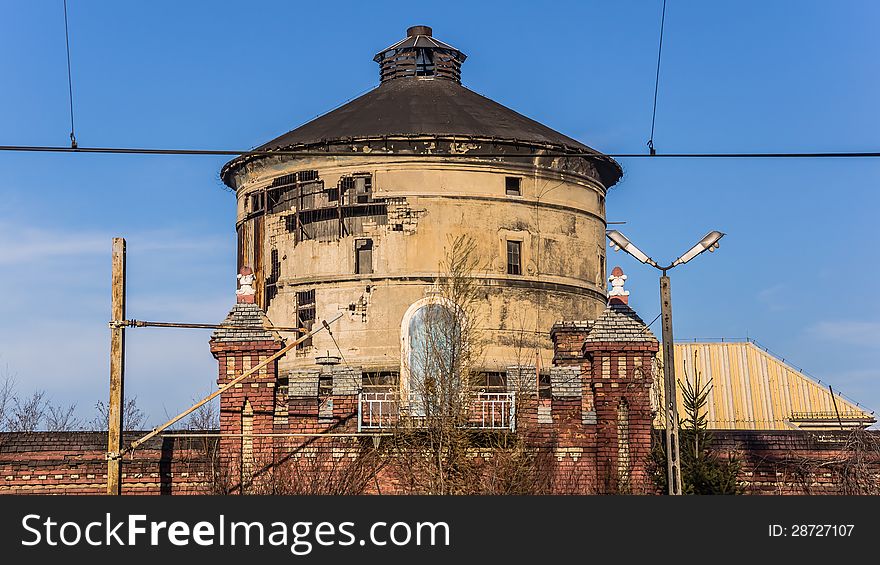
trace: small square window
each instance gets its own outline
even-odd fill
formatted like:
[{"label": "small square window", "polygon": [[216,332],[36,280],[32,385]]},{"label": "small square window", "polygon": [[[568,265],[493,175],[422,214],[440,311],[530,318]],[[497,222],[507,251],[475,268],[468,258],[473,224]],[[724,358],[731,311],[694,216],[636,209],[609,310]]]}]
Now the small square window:
[{"label": "small square window", "polygon": [[521,261],[521,246],[522,242],[518,241],[507,241],[507,274],[520,275],[522,274]]},{"label": "small square window", "polygon": [[506,195],[511,196],[521,196],[521,177],[505,177],[505,189]]}]

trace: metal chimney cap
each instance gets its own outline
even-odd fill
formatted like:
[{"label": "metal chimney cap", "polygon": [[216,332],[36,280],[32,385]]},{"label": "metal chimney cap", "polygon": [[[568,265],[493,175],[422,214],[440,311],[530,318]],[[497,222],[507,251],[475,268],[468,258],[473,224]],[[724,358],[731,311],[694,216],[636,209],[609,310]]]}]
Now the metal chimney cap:
[{"label": "metal chimney cap", "polygon": [[432,28],[428,26],[420,25],[415,26],[407,28],[407,36],[411,37],[419,35],[432,36]]}]

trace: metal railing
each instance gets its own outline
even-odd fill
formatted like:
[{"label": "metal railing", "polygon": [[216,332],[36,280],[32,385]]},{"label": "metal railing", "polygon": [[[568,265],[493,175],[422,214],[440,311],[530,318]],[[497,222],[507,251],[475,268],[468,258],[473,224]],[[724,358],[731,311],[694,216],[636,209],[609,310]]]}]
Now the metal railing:
[{"label": "metal railing", "polygon": [[392,427],[397,422],[399,411],[399,406],[396,393],[380,392],[360,392],[358,403],[358,431],[368,430],[385,429]]},{"label": "metal railing", "polygon": [[[475,395],[468,417],[467,426],[478,429],[505,430],[515,431],[516,420],[515,393],[511,392],[497,393],[480,392]],[[364,431],[388,429],[394,427],[401,417],[406,417],[408,410],[399,401],[398,394],[393,392],[361,392],[358,397],[358,432]],[[412,422],[418,427],[419,418],[414,418]]]},{"label": "metal railing", "polygon": [[[515,410],[514,393],[483,393],[478,394],[474,400],[470,423],[474,427],[485,429],[504,429],[515,430]],[[476,415],[479,419],[475,420]]]}]

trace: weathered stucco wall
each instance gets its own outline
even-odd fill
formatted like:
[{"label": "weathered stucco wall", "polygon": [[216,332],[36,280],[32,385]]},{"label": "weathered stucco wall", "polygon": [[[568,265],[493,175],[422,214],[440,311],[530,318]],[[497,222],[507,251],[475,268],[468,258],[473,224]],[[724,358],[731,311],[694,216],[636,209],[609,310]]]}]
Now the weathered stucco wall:
[{"label": "weathered stucco wall", "polygon": [[[558,319],[593,319],[605,306],[604,239],[604,188],[596,179],[569,171],[524,163],[440,159],[345,157],[273,158],[242,168],[236,176],[241,263],[255,267],[260,288],[258,299],[275,325],[297,325],[297,294],[313,290],[316,321],[347,311],[333,331],[348,361],[370,370],[398,370],[400,362],[400,326],[407,308],[426,295],[439,271],[450,239],[465,234],[475,239],[483,268],[473,274],[481,280],[485,302],[481,306],[479,325],[485,329],[484,368],[495,371],[527,360],[534,364],[536,348],[543,366],[549,366],[553,355],[547,330]],[[286,174],[309,170],[317,171],[324,199],[328,191],[341,186],[343,176],[368,176],[371,187],[368,203],[382,205],[345,225],[348,231],[340,236],[333,211],[339,201],[305,204],[306,209],[323,208],[323,223],[310,223],[302,233],[294,219],[296,203],[264,207],[265,213],[258,212],[260,193],[272,190],[272,182]],[[281,362],[280,373],[313,364],[315,354],[337,349],[328,335],[316,335],[312,346]],[[368,239],[372,245],[370,272],[357,272],[356,240]],[[507,240],[521,242],[521,274],[507,274]],[[510,195],[506,189],[506,177],[519,178],[520,195]]]}]

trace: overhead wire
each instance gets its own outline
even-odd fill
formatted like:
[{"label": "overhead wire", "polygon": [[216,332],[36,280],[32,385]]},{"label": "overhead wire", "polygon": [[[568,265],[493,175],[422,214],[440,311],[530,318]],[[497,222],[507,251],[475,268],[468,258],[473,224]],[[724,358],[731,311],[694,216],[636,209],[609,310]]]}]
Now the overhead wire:
[{"label": "overhead wire", "polygon": [[68,13],[67,0],[63,0],[66,50],[67,59],[68,84],[70,123],[71,129],[70,133],[71,149],[77,149],[77,143],[75,135],[74,118],[74,109],[72,89],[72,77],[70,51]]},{"label": "overhead wire", "polygon": [[247,157],[270,156],[294,156],[309,157],[328,156],[335,157],[346,156],[402,158],[489,158],[500,157],[533,159],[537,157],[632,158],[644,158],[648,157],[693,159],[698,158],[732,158],[736,159],[749,158],[880,158],[880,151],[860,151],[838,152],[831,151],[809,152],[698,152],[656,153],[652,155],[641,153],[585,153],[554,151],[523,153],[519,154],[502,152],[478,151],[459,153],[436,152],[430,153],[392,153],[348,151],[279,149],[273,150],[180,149],[166,148],[102,147],[28,146],[20,145],[0,145],[0,151],[12,152],[87,153],[110,154],[168,155],[189,156],[238,156]]},{"label": "overhead wire", "polygon": [[[502,157],[517,158],[589,156],[617,158],[661,157],[672,158],[871,158],[880,157],[880,151],[836,152],[719,152],[657,153],[653,142],[654,138],[665,22],[666,0],[663,0],[662,6],[650,137],[648,141],[649,154],[635,153],[593,153],[548,150],[536,155],[534,151],[520,154],[486,151],[477,151],[465,153],[392,153],[370,152],[369,157],[415,158],[476,157]],[[324,156],[365,156],[367,152],[349,151],[323,151],[288,149],[254,150],[198,149],[115,147],[79,147],[76,139],[70,50],[68,9],[67,0],[63,0],[67,64],[71,146],[67,147],[61,146],[0,145],[0,151],[13,152],[65,152],[111,154],[235,156],[250,157],[287,155],[307,157]]]},{"label": "overhead wire", "polygon": [[655,80],[651,127],[651,132],[647,144],[650,156],[656,156],[656,151],[653,141],[654,137],[657,106],[660,72],[662,49],[665,20],[666,0],[663,0],[658,51]]}]

